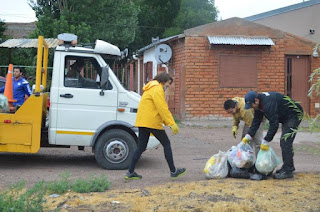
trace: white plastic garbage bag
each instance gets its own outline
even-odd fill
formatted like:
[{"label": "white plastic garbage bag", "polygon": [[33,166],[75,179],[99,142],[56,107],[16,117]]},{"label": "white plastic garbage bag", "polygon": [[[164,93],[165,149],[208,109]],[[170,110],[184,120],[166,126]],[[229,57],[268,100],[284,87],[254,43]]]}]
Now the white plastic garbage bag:
[{"label": "white plastic garbage bag", "polygon": [[232,148],[228,150],[227,154],[229,163],[230,163],[231,167],[246,168],[248,168],[252,167],[255,162],[255,156],[254,152],[252,148],[249,144],[243,145],[243,143],[241,142],[236,146],[232,146]]},{"label": "white plastic garbage bag", "polygon": [[9,110],[9,106],[7,97],[2,94],[0,94],[0,113],[7,113],[11,110]]},{"label": "white plastic garbage bag", "polygon": [[279,165],[281,161],[280,158],[279,158],[271,147],[269,147],[269,150],[265,151],[261,150],[258,152],[257,159],[255,165],[256,169],[261,173],[267,175],[270,173],[272,173],[275,168]]},{"label": "white plastic garbage bag", "polygon": [[219,178],[226,178],[228,174],[227,156],[225,152],[219,151],[220,152],[216,154],[211,157],[207,162],[205,167],[203,171],[208,179]]}]

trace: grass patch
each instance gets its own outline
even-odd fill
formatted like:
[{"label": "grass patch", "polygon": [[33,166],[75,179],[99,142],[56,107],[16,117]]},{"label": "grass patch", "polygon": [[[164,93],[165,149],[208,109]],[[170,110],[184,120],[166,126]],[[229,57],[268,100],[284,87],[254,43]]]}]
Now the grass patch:
[{"label": "grass patch", "polygon": [[67,171],[61,174],[60,175],[61,180],[54,180],[53,182],[49,182],[47,183],[46,188],[48,192],[49,193],[62,194],[66,192],[71,189],[69,177],[71,176],[70,172]]},{"label": "grass patch", "polygon": [[73,191],[78,193],[101,192],[105,191],[109,188],[111,184],[105,175],[101,175],[98,177],[91,175],[86,179],[79,178],[74,181],[69,180],[71,174],[67,171],[60,175],[61,180],[56,180],[52,182],[48,182],[42,181],[35,184],[32,188],[28,189],[25,188],[25,183],[24,181],[14,184],[7,190],[3,192],[0,192],[0,211],[32,211],[36,212],[44,210],[43,204],[46,202],[45,195],[50,194],[62,194],[68,191]]},{"label": "grass patch", "polygon": [[0,211],[31,211],[38,212],[43,211],[43,204],[46,202],[44,196],[45,195],[44,182],[42,181],[36,184],[32,188],[27,190],[23,187],[25,187],[25,183],[26,182],[22,181],[20,182],[12,185],[7,191],[0,193]]},{"label": "grass patch", "polygon": [[89,179],[79,179],[74,182],[71,186],[71,190],[78,193],[100,192],[102,192],[106,190],[110,187],[111,183],[108,180],[104,175],[102,175],[99,177],[95,177],[92,175],[87,178]]}]

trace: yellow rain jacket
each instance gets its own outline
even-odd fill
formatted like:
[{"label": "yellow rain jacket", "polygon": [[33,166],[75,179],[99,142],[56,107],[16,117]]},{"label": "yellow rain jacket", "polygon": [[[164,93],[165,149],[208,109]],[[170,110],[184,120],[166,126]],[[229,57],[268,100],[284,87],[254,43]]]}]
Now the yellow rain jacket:
[{"label": "yellow rain jacket", "polygon": [[171,113],[168,108],[167,102],[165,100],[165,93],[162,84],[155,80],[153,80],[146,84],[143,88],[144,92],[140,101],[138,109],[136,121],[135,126],[138,127],[145,127],[154,129],[158,129],[163,130],[163,123],[167,126],[172,126],[175,122]]},{"label": "yellow rain jacket", "polygon": [[254,115],[254,110],[255,109],[251,108],[247,110],[244,109],[245,103],[245,99],[240,97],[235,97],[231,100],[233,100],[239,103],[238,104],[236,107],[238,112],[237,113],[233,115],[233,126],[239,126],[240,120],[243,120],[247,126],[251,126]]}]

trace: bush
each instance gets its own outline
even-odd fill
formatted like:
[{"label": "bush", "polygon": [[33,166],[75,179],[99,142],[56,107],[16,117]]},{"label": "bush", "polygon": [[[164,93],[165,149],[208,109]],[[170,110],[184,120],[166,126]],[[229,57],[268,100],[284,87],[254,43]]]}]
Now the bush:
[{"label": "bush", "polygon": [[73,191],[79,193],[98,192],[102,192],[106,190],[110,187],[111,183],[108,180],[106,176],[102,175],[99,177],[95,177],[91,175],[92,176],[89,176],[87,180],[82,179],[78,179],[75,183],[72,184],[71,189]]},{"label": "bush", "polygon": [[62,194],[70,190],[80,193],[95,192],[102,192],[108,189],[111,184],[105,175],[101,175],[100,177],[96,177],[92,175],[89,176],[88,179],[77,179],[74,183],[70,182],[69,178],[71,175],[68,171],[60,175],[61,179],[60,181],[46,182],[42,181],[37,183],[30,189],[25,189],[25,183],[24,181],[14,184],[6,191],[0,193],[0,211],[26,211],[39,212],[44,210],[43,204],[47,201],[44,197],[47,193],[53,194],[52,193]]},{"label": "bush", "polygon": [[62,194],[70,190],[70,186],[69,177],[71,176],[70,172],[66,171],[68,172],[63,173],[60,175],[61,179],[60,181],[54,180],[56,181],[50,182],[48,183],[46,187],[47,191],[50,193]]},{"label": "bush", "polygon": [[24,190],[25,183],[26,182],[22,181],[13,185],[6,191],[2,193],[0,193],[0,211],[32,211],[36,212],[39,211],[43,211],[43,207],[42,205],[45,201],[45,200],[44,196],[46,192],[44,188],[44,182],[42,181],[36,184],[32,188],[25,191]]}]

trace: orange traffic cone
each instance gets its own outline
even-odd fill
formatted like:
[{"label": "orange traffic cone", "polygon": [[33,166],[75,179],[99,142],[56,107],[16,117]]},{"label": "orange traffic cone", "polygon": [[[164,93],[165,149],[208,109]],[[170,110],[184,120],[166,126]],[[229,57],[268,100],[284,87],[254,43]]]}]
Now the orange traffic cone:
[{"label": "orange traffic cone", "polygon": [[6,82],[5,87],[4,94],[8,99],[9,107],[12,112],[13,108],[13,102],[15,102],[18,100],[14,100],[13,97],[13,84],[12,80],[13,76],[12,77],[13,69],[13,65],[11,64],[9,64],[8,72],[6,78]]}]

